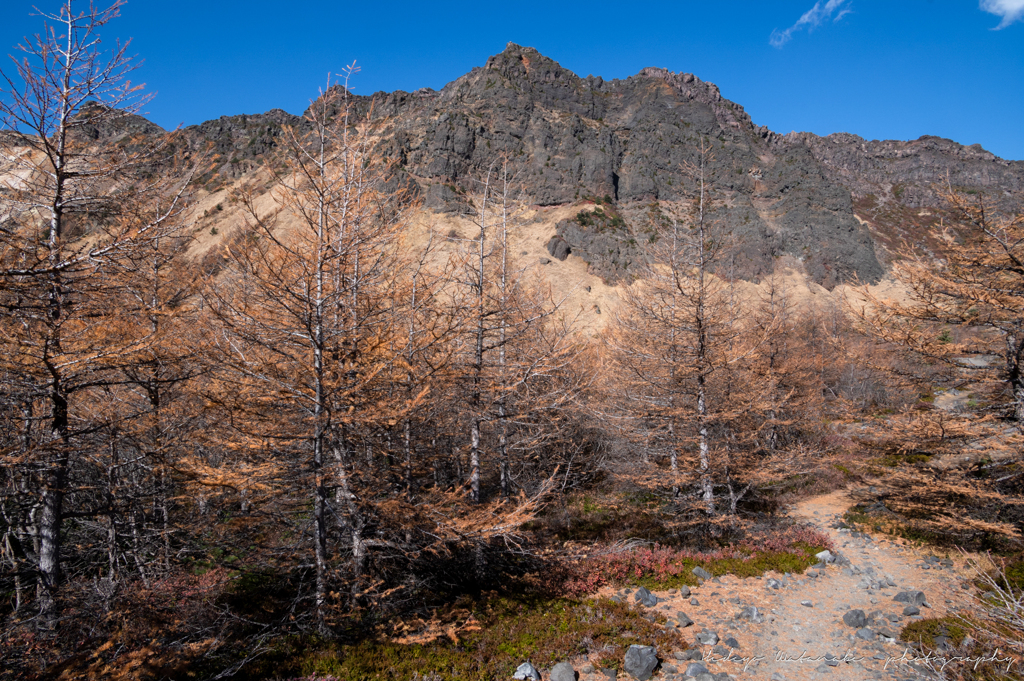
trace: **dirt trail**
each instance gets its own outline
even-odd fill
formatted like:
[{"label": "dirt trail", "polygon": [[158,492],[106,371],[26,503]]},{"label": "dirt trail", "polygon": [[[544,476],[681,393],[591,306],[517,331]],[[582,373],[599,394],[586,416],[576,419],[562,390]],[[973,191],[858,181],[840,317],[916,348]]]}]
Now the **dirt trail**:
[{"label": "dirt trail", "polygon": [[[935,678],[923,664],[909,662],[919,654],[897,638],[904,625],[922,617],[937,617],[972,606],[969,593],[964,587],[969,575],[960,557],[932,556],[881,537],[875,538],[833,526],[854,502],[845,491],[805,500],[790,509],[790,517],[812,524],[831,537],[842,560],[826,567],[791,576],[769,573],[763,577],[746,579],[724,577],[693,589],[690,598],[677,593],[655,592],[664,602],[654,606],[673,618],[684,612],[695,624],[679,631],[689,643],[704,629],[716,633],[723,644],[732,636],[739,645],[728,662],[712,645],[702,645],[706,669],[716,676],[726,671],[732,678],[783,681],[831,678],[858,681],[862,679],[912,679]],[[904,615],[905,603],[893,600],[902,591],[923,591],[928,601],[917,616]],[[691,662],[666,659],[663,664],[664,677],[683,679]],[[868,619],[860,630],[843,622],[843,615],[853,609],[863,610]],[[745,606],[755,606],[765,619],[759,623],[736,618]],[[780,588],[772,588],[770,580],[779,580]],[[839,659],[825,662],[826,655]]]}]

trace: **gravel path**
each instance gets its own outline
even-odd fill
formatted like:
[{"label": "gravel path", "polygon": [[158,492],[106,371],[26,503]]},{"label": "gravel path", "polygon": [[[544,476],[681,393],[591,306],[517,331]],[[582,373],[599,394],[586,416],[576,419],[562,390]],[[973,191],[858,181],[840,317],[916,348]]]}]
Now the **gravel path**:
[{"label": "gravel path", "polygon": [[[653,592],[660,599],[655,607],[678,624],[681,612],[694,622],[679,629],[684,640],[691,642],[702,632],[707,643],[701,646],[704,666],[712,676],[697,677],[699,681],[722,677],[724,671],[732,678],[783,681],[832,678],[845,680],[937,678],[924,664],[913,661],[920,653],[897,638],[904,624],[924,617],[938,617],[972,605],[965,587],[969,580],[961,560],[922,553],[884,538],[878,538],[836,527],[841,516],[853,503],[844,491],[803,501],[790,510],[791,517],[814,525],[831,537],[839,554],[836,563],[795,576],[772,574],[750,579],[726,577],[706,582],[687,596],[677,592]],[[684,680],[701,671],[692,660],[680,660],[663,652],[662,678]],[[917,604],[894,600],[902,592],[923,592],[925,603]],[[751,605],[759,610],[752,622],[749,608],[744,619],[740,614]],[[851,610],[863,610],[863,621],[858,618]],[[730,660],[726,647],[736,643]],[[624,594],[632,601],[637,594]]]}]

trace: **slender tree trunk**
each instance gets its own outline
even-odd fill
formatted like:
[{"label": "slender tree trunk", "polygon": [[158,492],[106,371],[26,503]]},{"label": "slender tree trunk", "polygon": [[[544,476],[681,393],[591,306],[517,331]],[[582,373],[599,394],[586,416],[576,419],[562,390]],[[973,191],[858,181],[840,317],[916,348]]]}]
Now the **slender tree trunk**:
[{"label": "slender tree trunk", "polygon": [[708,413],[704,383],[705,379],[702,375],[699,379],[697,410],[697,419],[699,444],[699,461],[701,477],[701,487],[705,510],[709,516],[715,514],[715,504],[710,459],[708,425]]},{"label": "slender tree trunk", "polygon": [[1014,402],[1014,418],[1019,425],[1024,424],[1024,371],[1022,371],[1022,363],[1024,363],[1024,334],[1011,333],[1006,336],[1008,365],[1007,370],[1008,378]]},{"label": "slender tree trunk", "polygon": [[473,502],[480,502],[480,451],[481,429],[481,419],[475,415],[472,418],[470,438],[471,438],[470,459],[469,463],[470,471],[470,495]]}]

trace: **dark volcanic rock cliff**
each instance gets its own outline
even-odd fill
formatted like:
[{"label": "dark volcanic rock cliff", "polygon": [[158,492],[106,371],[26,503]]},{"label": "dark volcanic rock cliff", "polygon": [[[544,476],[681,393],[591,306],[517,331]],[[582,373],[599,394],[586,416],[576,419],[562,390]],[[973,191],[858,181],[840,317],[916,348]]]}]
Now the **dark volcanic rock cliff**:
[{"label": "dark volcanic rock cliff", "polygon": [[[810,277],[827,286],[856,277],[863,281],[877,281],[884,272],[876,252],[877,233],[899,229],[907,211],[939,204],[932,184],[950,174],[953,185],[1018,201],[1024,186],[1024,163],[1004,161],[977,147],[965,147],[933,137],[910,142],[867,142],[852,135],[779,135],[753,123],[742,107],[722,97],[717,87],[694,76],[650,68],[622,81],[579,77],[531,48],[513,45],[439,91],[395,92],[355,98],[357,107],[390,118],[384,148],[421,191],[426,207],[444,211],[468,211],[463,196],[504,152],[514,158],[531,201],[542,206],[565,204],[608,195],[629,224],[598,235],[580,225],[559,225],[562,250],[592,253],[592,267],[613,280],[625,272],[634,256],[630,234],[644,228],[629,217],[646,212],[629,208],[688,198],[694,184],[683,168],[695,160],[700,139],[708,140],[714,149],[709,175],[720,205],[715,216],[734,236],[733,273],[752,278],[771,270],[776,257],[787,255],[802,261]],[[197,140],[211,143],[221,159],[220,172],[235,178],[276,146],[283,124],[302,126],[302,119],[277,110],[264,115],[226,117],[187,130]]]}]

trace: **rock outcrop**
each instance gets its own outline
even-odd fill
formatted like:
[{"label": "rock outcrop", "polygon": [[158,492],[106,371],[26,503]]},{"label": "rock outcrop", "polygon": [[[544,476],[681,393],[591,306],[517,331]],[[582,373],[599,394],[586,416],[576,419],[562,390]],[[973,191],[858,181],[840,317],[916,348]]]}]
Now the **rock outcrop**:
[{"label": "rock outcrop", "polygon": [[[689,200],[695,185],[689,168],[703,139],[713,147],[707,172],[716,202],[712,217],[730,235],[729,274],[752,279],[772,271],[779,256],[801,264],[812,279],[828,287],[847,280],[876,281],[884,274],[885,251],[915,231],[937,225],[940,201],[934,185],[948,177],[953,187],[997,197],[1005,206],[1019,206],[1024,195],[1024,162],[1005,161],[984,150],[933,137],[907,142],[870,142],[846,133],[820,137],[807,133],[777,134],[753,122],[743,107],[724,98],[716,86],[690,74],[649,67],[624,81],[578,76],[533,49],[510,43],[505,50],[438,91],[395,92],[349,97],[359,115],[368,113],[385,121],[381,150],[398,165],[394,185],[412,188],[430,210],[471,213],[470,193],[503,155],[513,159],[529,200],[538,206],[601,203],[622,222],[603,230],[569,219],[558,224],[548,248],[554,258],[576,255],[587,261],[592,271],[609,281],[625,279],[638,259],[637,240],[650,227],[644,222],[652,205]],[[285,126],[305,127],[303,118],[276,110],[260,115],[223,117],[185,130],[192,146],[212,148],[215,167],[202,181],[239,177],[255,169],[278,145]]]}]

